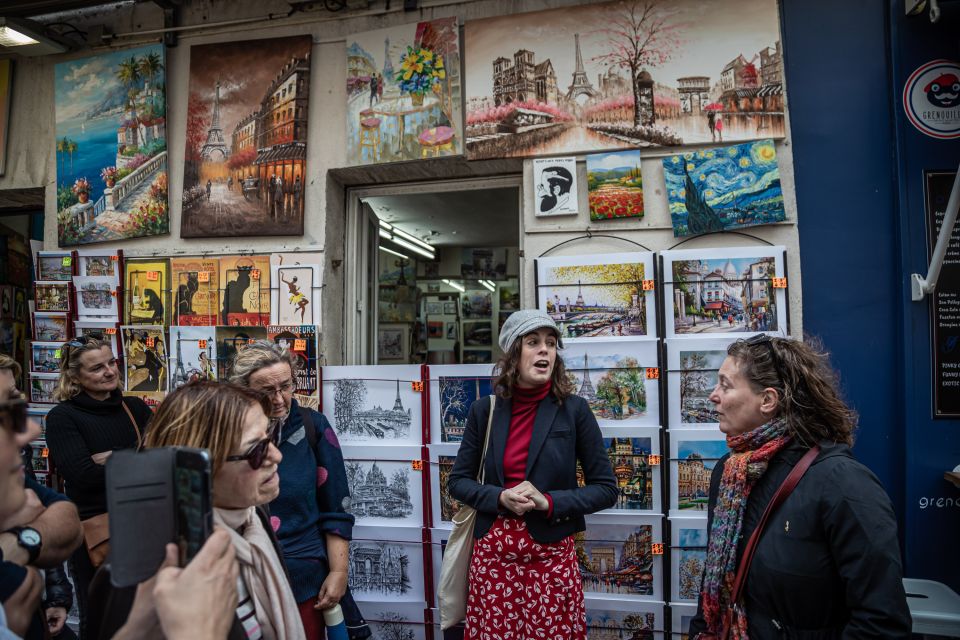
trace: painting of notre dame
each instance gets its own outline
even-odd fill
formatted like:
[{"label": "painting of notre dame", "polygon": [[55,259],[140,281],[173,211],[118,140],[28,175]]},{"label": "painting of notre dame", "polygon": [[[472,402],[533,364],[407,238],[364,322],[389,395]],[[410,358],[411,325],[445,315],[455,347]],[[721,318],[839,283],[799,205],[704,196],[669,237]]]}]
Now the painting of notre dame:
[{"label": "painting of notre dame", "polygon": [[305,175],[311,36],[300,36],[193,46],[191,56],[183,186],[181,238],[303,235]]}]

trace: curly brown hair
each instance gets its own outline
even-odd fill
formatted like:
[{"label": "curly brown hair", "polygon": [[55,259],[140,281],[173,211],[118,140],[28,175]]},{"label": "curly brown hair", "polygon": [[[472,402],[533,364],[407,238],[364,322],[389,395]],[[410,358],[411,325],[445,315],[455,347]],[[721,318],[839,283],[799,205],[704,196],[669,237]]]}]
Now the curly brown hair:
[{"label": "curly brown hair", "polygon": [[[519,381],[519,373],[518,368],[522,350],[522,343],[524,336],[520,336],[513,343],[508,351],[503,354],[494,367],[493,376],[493,386],[497,396],[505,399],[512,397],[513,389]],[[575,392],[575,387],[568,374],[563,359],[558,350],[555,363],[551,377],[551,393],[561,405],[568,396]]]},{"label": "curly brown hair", "polygon": [[841,399],[838,376],[829,363],[829,355],[818,338],[808,338],[804,341],[767,336],[747,340],[738,340],[728,347],[727,354],[736,360],[740,372],[757,392],[765,388],[774,388],[779,394],[779,415],[786,419],[788,431],[801,443],[810,446],[824,440],[852,445],[859,415]]}]

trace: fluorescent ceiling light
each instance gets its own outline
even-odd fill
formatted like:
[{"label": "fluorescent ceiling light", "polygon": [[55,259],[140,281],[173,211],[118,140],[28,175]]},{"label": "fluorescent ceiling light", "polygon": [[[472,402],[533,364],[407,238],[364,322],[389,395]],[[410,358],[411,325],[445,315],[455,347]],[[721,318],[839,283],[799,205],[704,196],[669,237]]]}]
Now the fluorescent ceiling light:
[{"label": "fluorescent ceiling light", "polygon": [[431,259],[431,260],[435,258],[435,253],[432,251],[428,251],[411,243],[407,242],[400,238],[394,237],[389,240],[394,243],[402,247],[410,250]]},{"label": "fluorescent ceiling light", "polygon": [[424,248],[428,249],[433,250],[432,246],[416,237],[396,227],[393,227],[392,232],[397,235],[407,240]]},{"label": "fluorescent ceiling light", "polygon": [[0,29],[0,45],[8,47],[12,47],[28,45],[39,44],[39,41],[8,26],[2,26]]},{"label": "fluorescent ceiling light", "polygon": [[66,44],[61,41],[42,24],[27,19],[4,17],[0,17],[0,46],[23,56],[40,56],[68,52]]},{"label": "fluorescent ceiling light", "polygon": [[465,288],[461,285],[447,279],[443,279],[442,282],[461,292],[461,293],[465,292]]},{"label": "fluorescent ceiling light", "polygon": [[397,256],[404,259],[409,259],[409,256],[384,246],[380,244],[379,249],[381,250]]},{"label": "fluorescent ceiling light", "polygon": [[481,279],[477,281],[484,287],[492,292],[495,291],[495,287],[489,282]]},{"label": "fluorescent ceiling light", "polygon": [[380,219],[382,220],[379,220],[379,224],[381,228],[389,230],[393,229],[392,225],[384,220]]}]

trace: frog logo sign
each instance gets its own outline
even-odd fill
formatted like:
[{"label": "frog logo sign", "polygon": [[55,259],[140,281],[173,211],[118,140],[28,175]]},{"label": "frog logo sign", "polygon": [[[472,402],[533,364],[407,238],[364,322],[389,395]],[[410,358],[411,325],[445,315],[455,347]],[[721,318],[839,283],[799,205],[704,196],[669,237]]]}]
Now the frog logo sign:
[{"label": "frog logo sign", "polygon": [[913,126],[926,135],[941,139],[952,139],[960,137],[960,64],[946,60],[934,60],[923,65],[913,72],[905,84],[903,94],[903,106],[907,117]]}]

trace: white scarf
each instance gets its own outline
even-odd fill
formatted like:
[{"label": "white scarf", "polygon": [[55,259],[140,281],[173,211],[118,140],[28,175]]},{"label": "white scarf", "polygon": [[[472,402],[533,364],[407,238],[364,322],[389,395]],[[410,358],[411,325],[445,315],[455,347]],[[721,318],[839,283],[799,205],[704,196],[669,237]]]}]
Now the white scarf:
[{"label": "white scarf", "polygon": [[297,604],[285,573],[271,540],[253,506],[247,509],[214,509],[214,521],[229,531],[240,566],[240,572],[256,610],[256,615],[265,640],[306,640]]}]

